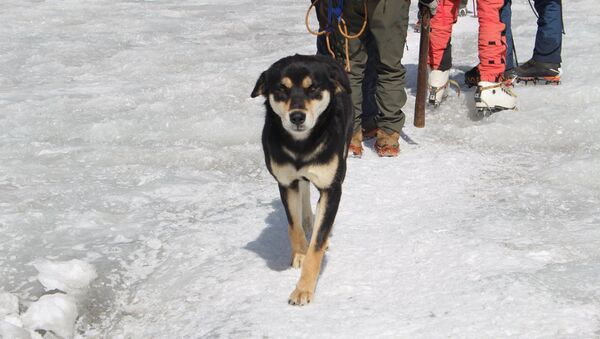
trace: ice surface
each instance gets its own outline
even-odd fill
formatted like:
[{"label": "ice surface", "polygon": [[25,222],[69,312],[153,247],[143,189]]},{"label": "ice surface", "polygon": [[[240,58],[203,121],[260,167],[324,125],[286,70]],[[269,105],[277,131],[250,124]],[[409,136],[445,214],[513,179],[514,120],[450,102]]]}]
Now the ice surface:
[{"label": "ice surface", "polygon": [[[500,113],[478,123],[468,117],[474,90],[464,89],[462,97],[452,97],[438,110],[429,110],[425,130],[412,128],[418,37],[410,30],[404,60],[408,73],[407,125],[400,158],[380,160],[369,146],[362,160],[351,159],[342,201],[314,303],[304,308],[289,307],[286,301],[300,273],[289,268],[286,222],[274,180],[266,172],[259,140],[263,119],[262,100],[248,97],[259,74],[278,58],[295,53],[315,53],[315,40],[303,27],[308,1],[185,0],[179,1],[23,1],[0,1],[0,268],[0,290],[18,297],[24,307],[62,296],[44,295],[33,263],[40,258],[61,263],[75,258],[94,266],[98,277],[78,304],[77,336],[86,337],[164,338],[169,337],[278,338],[331,337],[440,338],[592,338],[600,336],[600,125],[599,44],[600,4],[592,0],[564,2],[563,84],[559,86],[516,86],[519,111]],[[455,25],[452,77],[461,82],[465,71],[477,63],[476,19],[468,15]],[[535,34],[535,19],[526,0],[513,1],[513,29],[521,63],[530,58]],[[72,331],[73,320],[60,311],[50,311],[47,318],[30,316],[32,322],[40,321]],[[414,0],[410,20],[415,22],[416,6]]]},{"label": "ice surface", "polygon": [[58,290],[69,293],[74,293],[83,292],[80,290],[87,288],[92,280],[94,280],[97,276],[96,272],[93,266],[83,260],[73,259],[69,261],[58,262],[47,260],[36,260],[33,265],[39,272],[37,278],[47,291]]},{"label": "ice surface", "polygon": [[23,324],[30,329],[39,330],[51,331],[64,338],[72,338],[74,334],[74,327],[77,316],[77,308],[74,298],[61,293],[46,295],[42,296],[39,300],[31,304],[27,310],[22,316]]},{"label": "ice surface", "polygon": [[19,304],[18,297],[12,294],[4,292],[0,292],[0,317],[11,314],[19,314]]},{"label": "ice surface", "polygon": [[[30,332],[26,330],[21,327],[5,321],[0,320],[0,338],[15,339],[32,339]],[[40,338],[42,336],[37,336]]]}]

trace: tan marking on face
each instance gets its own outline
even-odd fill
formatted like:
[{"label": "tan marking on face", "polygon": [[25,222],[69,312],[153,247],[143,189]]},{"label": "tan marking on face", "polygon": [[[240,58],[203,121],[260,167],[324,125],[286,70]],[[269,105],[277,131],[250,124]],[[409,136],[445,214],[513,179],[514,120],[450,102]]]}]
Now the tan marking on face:
[{"label": "tan marking on face", "polygon": [[279,101],[275,100],[274,95],[270,93],[269,98],[269,102],[275,113],[279,115],[282,119],[287,119],[287,114],[288,114],[290,110],[291,100],[281,101]]},{"label": "tan marking on face", "polygon": [[[305,108],[301,109],[294,109],[304,112],[306,115],[306,119],[304,123],[304,131],[299,131],[295,130],[294,126],[291,122],[289,117],[291,106],[291,100],[283,101],[279,101],[275,100],[275,96],[272,94],[268,94],[269,102],[273,110],[281,119],[283,123],[283,127],[290,132],[295,139],[301,140],[306,138],[310,134],[310,130],[314,127],[321,113],[323,113],[327,108],[331,99],[330,92],[324,89],[321,93],[321,99],[305,101]],[[285,79],[290,79],[286,77]]]},{"label": "tan marking on face", "polygon": [[288,77],[283,77],[281,81],[281,84],[289,89],[291,89],[293,85],[293,84],[292,80]]},{"label": "tan marking on face", "polygon": [[312,84],[312,79],[308,76],[307,76],[303,79],[302,83],[302,87],[305,89],[309,88]]},{"label": "tan marking on face", "polygon": [[321,93],[321,99],[310,100],[305,103],[306,108],[308,112],[314,120],[315,122],[321,113],[325,111],[329,104],[331,99],[329,91],[323,90]]}]

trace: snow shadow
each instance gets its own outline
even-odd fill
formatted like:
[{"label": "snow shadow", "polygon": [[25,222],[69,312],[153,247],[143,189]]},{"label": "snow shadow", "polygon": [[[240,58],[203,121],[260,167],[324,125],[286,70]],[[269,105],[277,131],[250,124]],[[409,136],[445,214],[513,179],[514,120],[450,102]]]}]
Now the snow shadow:
[{"label": "snow shadow", "polygon": [[277,271],[282,271],[290,268],[290,253],[291,249],[289,243],[287,227],[287,220],[283,206],[279,199],[275,199],[270,203],[273,209],[265,220],[266,227],[261,233],[257,239],[248,243],[244,248],[257,254],[266,261],[267,266],[271,269]]},{"label": "snow shadow", "polygon": [[417,79],[418,65],[416,64],[405,64],[403,65],[404,67],[406,72],[405,85],[405,89],[411,94],[416,95],[417,87]]},{"label": "snow shadow", "polygon": [[[265,219],[266,228],[261,233],[257,239],[248,243],[244,248],[257,254],[264,259],[268,267],[275,271],[282,271],[290,269],[290,256],[291,248],[289,242],[287,227],[288,227],[287,220],[283,206],[280,199],[275,199],[270,203],[273,209]],[[321,267],[321,273],[323,273],[327,265],[327,254],[324,255]],[[328,237],[331,238],[332,234]]]}]

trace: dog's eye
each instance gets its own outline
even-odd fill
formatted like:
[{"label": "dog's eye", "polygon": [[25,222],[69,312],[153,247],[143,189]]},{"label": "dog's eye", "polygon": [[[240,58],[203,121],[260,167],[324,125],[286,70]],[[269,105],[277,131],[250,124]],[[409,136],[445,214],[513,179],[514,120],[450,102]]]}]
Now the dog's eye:
[{"label": "dog's eye", "polygon": [[307,90],[309,94],[318,94],[319,92],[319,88],[315,86],[309,86]]},{"label": "dog's eye", "polygon": [[275,94],[281,97],[285,97],[288,95],[289,89],[290,88],[288,88],[282,84],[280,84],[275,88],[274,93]]},{"label": "dog's eye", "polygon": [[289,89],[289,88],[282,84],[278,84],[280,85],[277,88],[277,90],[279,93],[284,95],[288,93]]}]

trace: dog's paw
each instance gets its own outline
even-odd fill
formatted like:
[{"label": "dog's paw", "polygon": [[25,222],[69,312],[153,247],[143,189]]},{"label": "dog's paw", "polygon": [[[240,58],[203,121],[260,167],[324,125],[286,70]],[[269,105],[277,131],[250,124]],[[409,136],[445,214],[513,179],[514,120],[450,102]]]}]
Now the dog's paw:
[{"label": "dog's paw", "polygon": [[297,305],[302,306],[308,304],[312,301],[314,294],[313,292],[305,289],[302,289],[296,288],[291,294],[287,302],[291,305]]},{"label": "dog's paw", "polygon": [[306,256],[305,254],[297,253],[293,253],[292,256],[291,265],[292,267],[297,269],[302,267],[302,264]]}]

